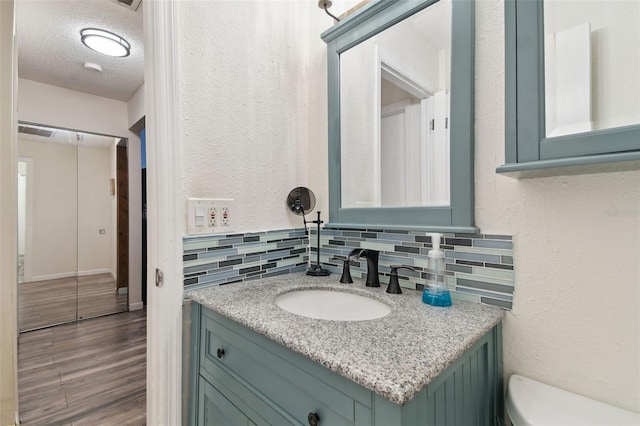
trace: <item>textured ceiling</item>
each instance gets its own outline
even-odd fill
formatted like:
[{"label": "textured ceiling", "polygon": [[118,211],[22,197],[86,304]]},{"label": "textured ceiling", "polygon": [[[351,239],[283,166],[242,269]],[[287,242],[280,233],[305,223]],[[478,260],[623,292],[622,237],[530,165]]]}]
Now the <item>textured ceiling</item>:
[{"label": "textured ceiling", "polygon": [[[113,0],[23,0],[17,2],[17,32],[19,52],[18,69],[19,77],[122,101],[128,101],[143,82],[144,72],[142,5],[136,12],[120,5]],[[96,52],[84,46],[80,39],[80,30],[88,27],[104,29],[117,34],[128,40],[131,45],[131,55],[123,58],[113,58]],[[101,73],[83,68],[85,61],[99,64],[104,69]]]}]

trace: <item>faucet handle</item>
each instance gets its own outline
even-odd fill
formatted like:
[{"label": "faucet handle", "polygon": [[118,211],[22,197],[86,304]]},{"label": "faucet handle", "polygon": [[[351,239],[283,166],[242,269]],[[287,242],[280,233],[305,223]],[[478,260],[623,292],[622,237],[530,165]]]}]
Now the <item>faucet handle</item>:
[{"label": "faucet handle", "polygon": [[402,294],[402,292],[398,280],[398,274],[397,269],[406,269],[414,271],[418,271],[415,267],[408,265],[391,265],[390,268],[391,269],[390,274],[389,284],[387,288],[386,292],[392,294]]},{"label": "faucet handle", "polygon": [[347,258],[351,260],[355,260],[359,259],[360,256],[364,250],[365,249],[359,248],[355,248],[351,250],[347,257]]},{"label": "faucet handle", "polygon": [[334,260],[338,260],[343,261],[343,270],[342,275],[339,281],[341,283],[345,284],[349,283],[353,283],[353,281],[350,272],[350,262],[351,258],[350,257],[340,256],[335,256],[331,259]]}]

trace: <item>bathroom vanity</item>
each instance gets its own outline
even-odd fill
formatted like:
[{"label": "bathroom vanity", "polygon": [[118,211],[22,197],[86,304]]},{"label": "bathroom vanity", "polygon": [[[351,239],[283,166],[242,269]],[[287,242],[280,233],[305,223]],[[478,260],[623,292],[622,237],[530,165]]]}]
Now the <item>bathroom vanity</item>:
[{"label": "bathroom vanity", "polygon": [[[271,278],[192,291],[186,295],[194,302],[192,312],[191,377],[189,425],[285,424],[308,425],[401,425],[497,424],[502,412],[501,308],[456,300],[451,308],[439,308],[423,305],[419,291],[407,290],[398,296],[385,293],[385,287],[367,288],[361,279],[352,284],[338,284],[336,276],[317,278],[299,274],[289,274]],[[335,290],[364,296],[388,305],[392,309],[385,317],[364,321],[340,321],[310,318],[291,313],[277,306],[274,302],[279,295],[307,289]]]}]

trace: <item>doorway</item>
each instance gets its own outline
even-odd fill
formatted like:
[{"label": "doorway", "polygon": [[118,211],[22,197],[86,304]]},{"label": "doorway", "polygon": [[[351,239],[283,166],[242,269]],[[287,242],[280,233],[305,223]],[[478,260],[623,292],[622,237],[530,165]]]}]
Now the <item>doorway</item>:
[{"label": "doorway", "polygon": [[[119,281],[120,268],[118,240],[119,227],[123,228],[123,238],[128,238],[128,223],[116,219],[120,210],[128,210],[117,197],[116,178],[118,145],[124,143],[122,138],[28,123],[20,123],[18,137],[18,199],[19,215],[18,226],[19,244],[18,315],[20,332],[128,310],[127,280]],[[127,168],[117,174],[126,182]],[[128,259],[126,251],[122,267],[126,270]],[[126,162],[126,146],[123,153]]]},{"label": "doorway", "polygon": [[449,153],[449,92],[436,89],[428,82],[420,81],[419,74],[402,64],[393,62],[386,53],[380,51],[379,68],[379,103],[380,107],[379,128],[380,174],[379,186],[381,190],[379,204],[386,207],[399,206],[446,206],[450,204]]}]

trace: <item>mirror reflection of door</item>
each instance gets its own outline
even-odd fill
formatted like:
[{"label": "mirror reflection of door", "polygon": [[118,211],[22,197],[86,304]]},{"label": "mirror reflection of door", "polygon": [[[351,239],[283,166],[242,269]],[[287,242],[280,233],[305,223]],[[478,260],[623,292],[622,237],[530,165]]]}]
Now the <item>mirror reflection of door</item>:
[{"label": "mirror reflection of door", "polygon": [[382,61],[381,65],[380,94],[381,113],[380,122],[380,199],[378,205],[385,207],[414,206],[425,205],[433,206],[449,204],[450,181],[449,176],[449,136],[448,115],[449,93],[444,90],[437,91],[417,81]]},{"label": "mirror reflection of door", "polygon": [[451,49],[451,1],[441,0],[340,54],[340,160],[341,208],[445,206],[450,205],[450,180],[449,108]]},{"label": "mirror reflection of door", "polygon": [[116,228],[117,202],[115,187],[110,181],[116,177],[116,144],[121,139],[43,126],[20,123],[18,140],[19,272],[18,296],[19,330],[25,331],[100,315],[123,311],[127,308],[127,291],[118,292],[116,284]]}]

